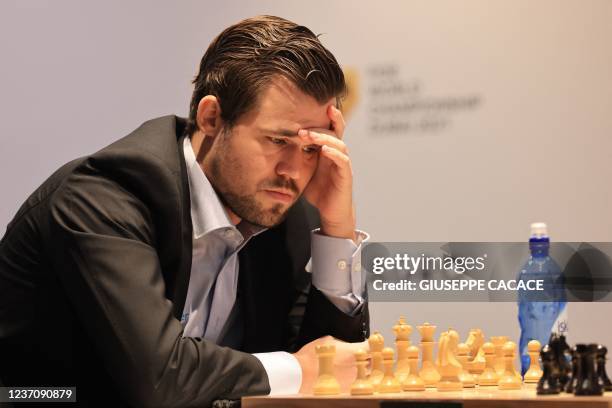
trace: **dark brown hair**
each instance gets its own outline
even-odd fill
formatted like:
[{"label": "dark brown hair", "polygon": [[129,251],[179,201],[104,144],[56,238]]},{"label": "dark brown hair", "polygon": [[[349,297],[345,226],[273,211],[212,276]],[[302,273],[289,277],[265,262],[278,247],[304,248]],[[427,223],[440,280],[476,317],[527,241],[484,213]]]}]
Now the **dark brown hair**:
[{"label": "dark brown hair", "polygon": [[196,117],[199,101],[207,95],[214,95],[218,99],[221,109],[221,116],[227,128],[231,128],[239,117],[254,107],[258,101],[258,97],[273,77],[280,75],[294,83],[302,92],[315,98],[318,102],[323,103],[334,97],[338,98],[338,105],[347,90],[342,70],[332,53],[323,46],[316,35],[307,28],[282,18],[273,16],[259,16],[244,20],[226,29],[218,35],[208,48],[201,61],[199,71],[193,82],[195,85],[190,106],[189,122],[187,132],[191,135],[197,128]]}]

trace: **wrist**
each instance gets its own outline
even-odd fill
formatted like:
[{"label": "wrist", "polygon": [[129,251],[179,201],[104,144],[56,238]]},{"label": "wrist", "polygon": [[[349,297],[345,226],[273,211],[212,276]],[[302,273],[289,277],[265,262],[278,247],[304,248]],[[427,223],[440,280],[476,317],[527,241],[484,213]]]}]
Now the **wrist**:
[{"label": "wrist", "polygon": [[300,394],[304,394],[310,392],[309,387],[313,384],[310,384],[310,374],[307,360],[306,360],[304,355],[299,352],[291,354],[297,361],[301,369],[302,373],[302,378],[299,391]]},{"label": "wrist", "polygon": [[324,216],[321,216],[321,222],[320,233],[329,237],[350,239],[356,242],[356,229],[355,212],[353,207],[350,216],[346,217],[346,221],[342,222],[333,222],[326,220]]}]

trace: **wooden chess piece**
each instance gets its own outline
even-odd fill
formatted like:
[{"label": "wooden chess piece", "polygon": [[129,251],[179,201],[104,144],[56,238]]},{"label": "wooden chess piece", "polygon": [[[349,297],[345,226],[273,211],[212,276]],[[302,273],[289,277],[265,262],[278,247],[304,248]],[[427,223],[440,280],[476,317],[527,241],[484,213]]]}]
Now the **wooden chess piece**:
[{"label": "wooden chess piece", "polygon": [[539,358],[541,346],[538,340],[534,340],[529,341],[527,346],[528,352],[530,359],[530,365],[524,376],[524,383],[537,383],[541,377],[543,372],[539,364]]},{"label": "wooden chess piece", "polygon": [[380,383],[377,388],[378,393],[397,393],[401,392],[402,388],[401,383],[396,379],[393,371],[394,359],[394,352],[392,348],[386,347],[382,351],[384,371],[384,375]]},{"label": "wooden chess piece", "polygon": [[548,344],[553,353],[554,359],[554,368],[561,389],[564,389],[571,378],[571,374],[572,370],[568,361],[568,356],[570,353],[570,348],[566,341],[565,336],[552,333]]},{"label": "wooden chess piece", "polygon": [[481,374],[477,378],[477,384],[480,386],[497,386],[499,378],[496,372],[494,367],[495,357],[495,346],[489,342],[485,342],[482,347],[486,364],[485,368]]},{"label": "wooden chess piece", "polygon": [[606,362],[607,348],[602,345],[598,345],[597,350],[597,374],[599,383],[602,388],[606,391],[612,391],[612,383],[609,378],[606,372]]},{"label": "wooden chess piece", "polygon": [[407,357],[410,365],[409,374],[401,385],[404,391],[425,391],[425,383],[418,374],[418,361],[419,351],[418,347],[414,346],[410,346],[407,350]]},{"label": "wooden chess piece", "polygon": [[382,351],[384,347],[384,339],[382,335],[376,330],[368,339],[369,349],[372,360],[372,369],[369,378],[375,390],[382,379],[384,375],[383,368],[383,364]]},{"label": "wooden chess piece", "polygon": [[578,355],[576,345],[571,350],[571,361],[572,371],[571,378],[566,385],[564,391],[567,393],[573,394],[576,387],[579,376],[579,371]]},{"label": "wooden chess piece", "polygon": [[319,367],[318,376],[314,386],[314,395],[335,395],[340,393],[340,386],[334,374],[333,365],[333,361],[336,350],[335,345],[332,344],[316,345],[315,350],[318,357]]},{"label": "wooden chess piece", "polygon": [[571,349],[566,341],[566,337],[563,335],[558,335],[558,348],[556,351],[558,361],[559,373],[559,380],[562,391],[571,379],[571,375],[572,369],[569,363],[571,356]]},{"label": "wooden chess piece", "polygon": [[523,379],[520,373],[516,368],[514,362],[517,356],[517,345],[515,342],[509,341],[504,345],[508,345],[512,350],[512,360],[513,362],[512,369],[515,376],[522,385]]},{"label": "wooden chess piece", "polygon": [[419,375],[424,381],[426,387],[435,387],[437,383],[440,379],[440,375],[435,366],[433,360],[433,350],[435,345],[434,338],[434,333],[437,327],[426,322],[422,325],[416,326],[421,336],[421,343],[420,341],[422,359],[421,368]]},{"label": "wooden chess piece", "polygon": [[459,343],[457,347],[457,352],[456,357],[462,367],[461,374],[460,372],[459,378],[462,383],[463,388],[475,388],[475,379],[473,375],[469,373],[467,368],[468,364],[468,359],[469,347],[464,343]]},{"label": "wooden chess piece", "polygon": [[469,349],[468,357],[468,361],[473,361],[479,351],[481,347],[484,343],[484,335],[481,329],[475,328],[477,329],[470,329],[468,336],[465,342]]},{"label": "wooden chess piece", "polygon": [[505,369],[505,364],[504,357],[502,349],[505,344],[508,340],[508,336],[492,336],[491,341],[495,348],[495,353],[494,366],[496,373],[500,376],[504,373]]},{"label": "wooden chess piece", "polygon": [[500,378],[498,384],[498,388],[501,390],[513,390],[521,388],[521,381],[520,377],[517,377],[516,372],[514,365],[515,351],[515,345],[511,342],[507,342],[502,348],[503,355],[505,364],[505,369],[503,374]]},{"label": "wooden chess piece", "polygon": [[[444,341],[446,336],[447,336],[447,332],[442,332],[439,337],[438,340],[438,345],[439,345]],[[435,366],[439,373],[440,359],[440,354],[438,351],[438,353],[435,360]]]},{"label": "wooden chess piece", "polygon": [[410,372],[410,367],[407,355],[407,349],[411,346],[409,338],[412,331],[412,327],[406,323],[403,316],[399,318],[399,319],[397,324],[392,327],[396,337],[396,341],[397,359],[395,376],[402,384]]},{"label": "wooden chess piece", "polygon": [[465,344],[469,347],[468,357],[469,356],[467,367],[465,367],[469,373],[473,375],[475,379],[479,375],[483,372],[486,364],[484,357],[484,353],[481,346],[484,344],[484,335],[481,329],[471,329]]},{"label": "wooden chess piece", "polygon": [[596,371],[596,366],[597,344],[591,344],[587,345],[583,344],[576,345],[578,369],[578,379],[574,391],[574,395],[579,396],[590,396],[603,395],[603,390],[599,383]]},{"label": "wooden chess piece", "polygon": [[544,395],[559,394],[561,389],[559,384],[554,351],[551,348],[548,344],[541,348],[540,355],[543,368],[543,373],[537,385],[537,395]]},{"label": "wooden chess piece", "polygon": [[356,379],[351,386],[350,391],[351,395],[368,395],[373,394],[374,388],[371,382],[367,377],[366,371],[366,367],[368,363],[368,355],[364,349],[358,349],[355,353],[355,360],[357,368],[357,375]]},{"label": "wooden chess piece", "polygon": [[437,385],[437,391],[460,391],[464,388],[459,376],[462,370],[461,364],[457,360],[455,357],[456,348],[459,341],[459,335],[455,330],[449,329],[444,336],[441,336],[438,353],[439,361],[439,365],[438,369],[441,377]]}]

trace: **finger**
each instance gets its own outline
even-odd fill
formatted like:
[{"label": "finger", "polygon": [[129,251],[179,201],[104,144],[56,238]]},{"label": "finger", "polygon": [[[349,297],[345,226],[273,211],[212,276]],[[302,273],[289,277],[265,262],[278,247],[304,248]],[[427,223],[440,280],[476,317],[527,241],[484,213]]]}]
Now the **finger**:
[{"label": "finger", "polygon": [[337,134],[338,138],[342,139],[344,134],[345,126],[346,128],[346,123],[342,114],[340,110],[331,104],[328,109],[328,116],[331,122],[331,129]]},{"label": "finger", "polygon": [[352,171],[351,164],[349,156],[336,149],[333,148],[326,145],[322,145],[321,154],[326,157],[330,159],[339,169],[341,174],[347,177],[352,176]]},{"label": "finger", "polygon": [[334,135],[331,135],[310,129],[301,129],[297,134],[302,137],[311,143],[322,146],[326,145],[342,152],[348,156],[348,149],[345,143]]}]

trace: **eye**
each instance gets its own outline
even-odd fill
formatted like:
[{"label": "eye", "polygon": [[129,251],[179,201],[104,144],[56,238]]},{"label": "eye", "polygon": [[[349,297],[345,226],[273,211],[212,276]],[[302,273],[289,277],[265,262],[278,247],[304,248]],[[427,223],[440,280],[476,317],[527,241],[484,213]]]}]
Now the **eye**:
[{"label": "eye", "polygon": [[285,139],[276,137],[269,137],[270,142],[276,145],[286,145],[287,143],[287,141]]},{"label": "eye", "polygon": [[313,145],[304,146],[303,151],[309,154],[313,154],[318,152],[320,150],[320,146],[318,145]]}]

